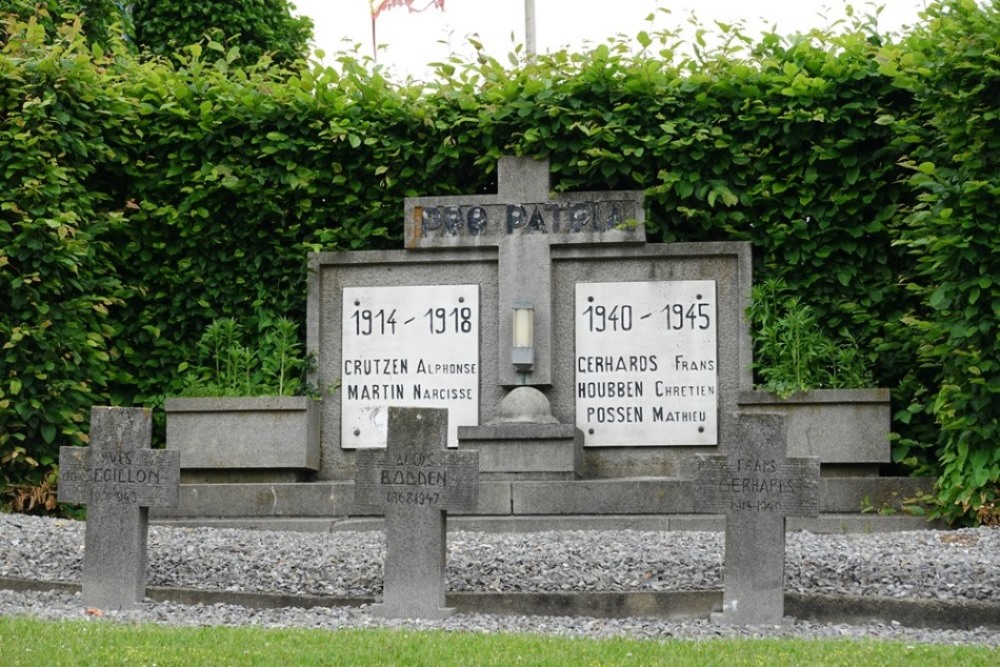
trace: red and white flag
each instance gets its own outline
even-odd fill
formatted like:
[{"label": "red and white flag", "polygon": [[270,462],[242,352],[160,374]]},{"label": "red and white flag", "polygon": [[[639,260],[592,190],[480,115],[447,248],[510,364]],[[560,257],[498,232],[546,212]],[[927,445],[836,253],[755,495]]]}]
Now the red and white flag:
[{"label": "red and white flag", "polygon": [[410,12],[421,12],[432,7],[439,7],[443,12],[445,0],[429,0],[423,7],[417,8],[413,6],[418,0],[370,0],[371,14],[373,21],[384,11],[398,7],[406,6]]}]

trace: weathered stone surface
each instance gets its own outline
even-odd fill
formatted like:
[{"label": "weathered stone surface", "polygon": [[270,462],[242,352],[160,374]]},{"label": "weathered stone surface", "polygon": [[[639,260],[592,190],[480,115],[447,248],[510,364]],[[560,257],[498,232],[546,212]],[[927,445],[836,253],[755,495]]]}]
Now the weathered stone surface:
[{"label": "weathered stone surface", "polygon": [[262,397],[188,398],[170,398],[165,402],[167,448],[180,450],[182,468],[189,469],[293,469],[318,470],[320,462],[319,401],[304,396],[282,397]]},{"label": "weathered stone surface", "polygon": [[742,412],[775,412],[787,415],[788,428],[788,456],[816,456],[824,464],[888,463],[892,453],[889,440],[891,415],[890,390],[883,389],[842,389],[814,390],[782,399],[769,392],[755,391],[741,391],[737,397]]},{"label": "weathered stone surface", "polygon": [[663,478],[632,478],[634,479],[521,482],[512,485],[513,514],[567,515],[640,514],[684,513],[693,511],[694,500],[691,481]]},{"label": "weathered stone surface", "polygon": [[579,477],[582,465],[583,447],[583,435],[578,429],[571,424],[506,422],[474,427],[463,427],[459,429],[461,447],[479,451],[481,480],[515,479],[520,480],[571,480]]},{"label": "weathered stone surface", "polygon": [[786,516],[816,517],[819,509],[819,459],[790,459],[786,457],[787,429],[784,415],[760,413],[738,415],[738,435],[727,456],[700,456],[697,461],[693,491],[696,512],[726,514],[723,611],[719,618],[720,622],[735,624],[772,624],[781,622],[784,615],[784,565]]},{"label": "weathered stone surface", "polygon": [[107,610],[134,608],[145,597],[148,513],[149,506],[174,506],[178,504],[179,481],[179,452],[166,450],[150,450],[152,423],[151,410],[140,408],[95,407],[91,411],[90,448],[64,447],[60,448],[60,466],[59,501],[87,504],[82,595],[82,604]]},{"label": "weathered stone surface", "polygon": [[357,504],[376,504],[384,507],[387,545],[382,603],[375,607],[376,613],[395,618],[443,618],[454,612],[445,606],[446,523],[447,509],[473,509],[478,503],[478,453],[469,451],[447,451],[448,410],[425,408],[390,408],[388,412],[388,438],[386,450],[359,450],[355,499]]}]

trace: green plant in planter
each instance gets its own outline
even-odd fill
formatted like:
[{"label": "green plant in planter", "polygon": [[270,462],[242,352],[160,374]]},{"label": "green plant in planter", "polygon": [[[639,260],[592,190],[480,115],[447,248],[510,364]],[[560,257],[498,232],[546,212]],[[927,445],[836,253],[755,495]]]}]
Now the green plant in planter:
[{"label": "green plant in planter", "polygon": [[770,279],[753,287],[748,315],[754,330],[754,370],[762,382],[759,388],[776,393],[780,398],[786,398],[795,393],[824,388],[862,388],[874,386],[874,379],[866,360],[852,336],[844,340],[834,340],[822,330],[812,308],[796,296],[789,296],[784,281]]},{"label": "green plant in planter", "polygon": [[244,327],[232,317],[214,320],[206,329],[197,345],[197,360],[193,363],[183,362],[177,369],[184,374],[179,395],[185,397],[290,396],[305,393],[304,376],[308,368],[308,360],[302,353],[302,346],[298,339],[298,325],[285,317],[262,319],[258,346],[247,346]]}]

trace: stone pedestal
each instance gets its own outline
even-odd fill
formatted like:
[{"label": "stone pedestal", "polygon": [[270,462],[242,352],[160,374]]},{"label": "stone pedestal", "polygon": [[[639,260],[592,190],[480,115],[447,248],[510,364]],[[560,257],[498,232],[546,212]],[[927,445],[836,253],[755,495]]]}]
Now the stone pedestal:
[{"label": "stone pedestal", "polygon": [[888,389],[835,389],[817,390],[796,394],[783,399],[770,392],[758,391],[740,391],[737,399],[740,411],[747,414],[778,413],[786,416],[788,433],[788,456],[819,458],[823,476],[850,477],[878,477],[880,464],[891,462],[891,447],[889,439],[891,416],[890,393]]},{"label": "stone pedestal", "polygon": [[508,480],[542,481],[551,480],[571,480],[580,478],[583,458],[583,433],[571,424],[548,424],[506,423],[459,428],[460,448],[477,450],[479,454],[481,479],[485,481]]}]

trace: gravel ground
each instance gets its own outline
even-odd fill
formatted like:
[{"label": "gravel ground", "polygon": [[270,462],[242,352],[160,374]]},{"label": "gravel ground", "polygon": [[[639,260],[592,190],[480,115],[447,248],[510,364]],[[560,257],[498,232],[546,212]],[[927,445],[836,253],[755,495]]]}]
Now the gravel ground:
[{"label": "gravel ground", "polygon": [[[552,531],[523,533],[450,532],[447,590],[478,592],[643,591],[719,590],[722,586],[722,534],[712,532]],[[149,586],[358,597],[380,597],[385,542],[381,532],[300,533],[154,526],[149,529]],[[977,529],[838,535],[797,532],[787,535],[786,588],[796,592],[1000,603],[1000,529]],[[1000,634],[994,628],[965,631],[906,628],[891,621],[854,626],[797,622],[781,626],[727,627],[700,620],[679,623],[650,618],[608,619],[460,614],[441,622],[389,621],[373,616],[367,608],[251,609],[230,605],[188,605],[147,602],[134,611],[106,615],[124,620],[183,625],[233,625],[321,627],[429,627],[473,631],[545,632],[550,634],[652,638],[707,638],[731,636],[868,637],[914,642],[1000,644]],[[83,523],[17,515],[0,515],[0,577],[78,583],[81,577],[84,527]],[[50,619],[87,617],[76,595],[59,592],[19,593],[0,589],[0,615],[31,615]]]}]

